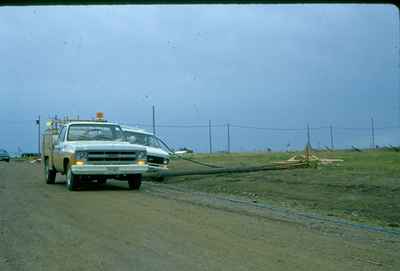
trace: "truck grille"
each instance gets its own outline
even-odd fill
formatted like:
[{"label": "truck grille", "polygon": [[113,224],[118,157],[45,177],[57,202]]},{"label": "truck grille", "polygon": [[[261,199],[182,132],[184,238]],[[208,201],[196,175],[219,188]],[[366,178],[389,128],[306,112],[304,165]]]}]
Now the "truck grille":
[{"label": "truck grille", "polygon": [[89,151],[88,154],[87,161],[91,164],[109,165],[110,164],[131,164],[135,162],[137,156],[136,152],[128,151]]},{"label": "truck grille", "polygon": [[150,164],[160,165],[164,163],[164,158],[155,156],[147,156],[147,162]]}]

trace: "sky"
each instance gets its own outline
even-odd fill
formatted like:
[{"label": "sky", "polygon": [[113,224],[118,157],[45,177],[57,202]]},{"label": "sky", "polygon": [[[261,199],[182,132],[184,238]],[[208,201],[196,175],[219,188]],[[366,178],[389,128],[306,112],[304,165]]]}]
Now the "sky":
[{"label": "sky", "polygon": [[223,151],[227,149],[227,124],[230,124],[231,151],[245,151],[302,149],[307,141],[307,124],[311,127],[311,142],[313,146],[322,148],[331,144],[329,125],[333,127],[333,138],[335,148],[368,147],[371,143],[371,117],[375,126],[375,145],[400,145],[400,127],[399,12],[392,5],[228,5],[132,6],[0,7],[0,147],[12,151],[37,152],[37,127],[34,120],[40,115],[43,130],[50,116],[78,116],[90,119],[101,110],[109,121],[138,126],[151,130],[153,104],[156,109],[156,133],[174,148],[187,147],[199,152],[209,152],[208,123],[211,119],[212,151]]}]

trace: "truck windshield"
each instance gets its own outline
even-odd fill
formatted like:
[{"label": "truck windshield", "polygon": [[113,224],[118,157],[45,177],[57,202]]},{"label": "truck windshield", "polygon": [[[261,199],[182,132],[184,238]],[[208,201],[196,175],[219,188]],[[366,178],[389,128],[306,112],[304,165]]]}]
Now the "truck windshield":
[{"label": "truck windshield", "polygon": [[124,135],[120,127],[116,125],[92,124],[78,124],[74,125],[70,125],[67,138],[68,141],[124,141],[125,139]]},{"label": "truck windshield", "polygon": [[160,148],[160,144],[157,138],[152,135],[135,132],[127,131],[124,132],[127,139],[130,139],[130,142],[141,145],[153,147],[158,148]]}]

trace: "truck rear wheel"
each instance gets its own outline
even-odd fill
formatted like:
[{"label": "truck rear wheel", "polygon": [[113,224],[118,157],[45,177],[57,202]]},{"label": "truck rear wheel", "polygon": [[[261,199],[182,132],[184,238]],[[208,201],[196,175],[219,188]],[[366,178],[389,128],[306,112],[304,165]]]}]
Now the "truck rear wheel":
[{"label": "truck rear wheel", "polygon": [[49,166],[48,159],[45,159],[44,164],[44,172],[46,184],[53,184],[55,183],[56,175],[56,171],[53,171],[55,170],[49,168]]},{"label": "truck rear wheel", "polygon": [[78,176],[72,173],[72,170],[70,166],[67,171],[66,180],[66,182],[68,190],[73,191],[75,191],[77,189],[78,185]]},{"label": "truck rear wheel", "polygon": [[128,182],[129,184],[129,189],[132,190],[139,190],[139,189],[141,185],[142,179],[142,175],[138,174],[133,175],[129,176]]}]

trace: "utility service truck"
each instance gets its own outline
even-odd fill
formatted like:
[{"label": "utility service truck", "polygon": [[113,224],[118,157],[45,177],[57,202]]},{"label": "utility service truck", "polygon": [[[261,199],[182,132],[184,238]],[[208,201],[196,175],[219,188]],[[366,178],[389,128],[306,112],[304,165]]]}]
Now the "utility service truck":
[{"label": "utility service truck", "polygon": [[42,162],[44,170],[45,180],[47,184],[54,184],[57,173],[66,175],[66,185],[69,190],[76,190],[80,182],[89,181],[96,181],[100,184],[106,183],[107,179],[123,180],[128,181],[129,188],[136,190],[140,188],[142,179],[142,174],[148,171],[146,147],[128,143],[121,127],[117,124],[105,122],[101,117],[97,119],[88,121],[76,120],[59,120],[55,119],[48,122],[48,128],[43,136]]}]

